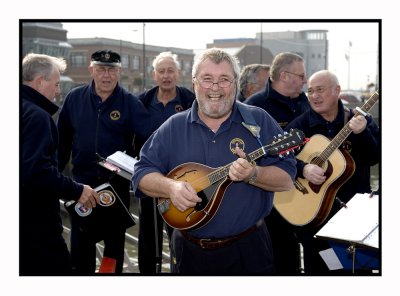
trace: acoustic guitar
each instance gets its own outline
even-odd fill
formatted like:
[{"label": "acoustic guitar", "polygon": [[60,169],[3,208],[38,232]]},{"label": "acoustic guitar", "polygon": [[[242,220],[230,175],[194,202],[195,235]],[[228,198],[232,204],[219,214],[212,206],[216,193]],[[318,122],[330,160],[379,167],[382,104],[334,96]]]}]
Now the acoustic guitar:
[{"label": "acoustic guitar", "polygon": [[[210,221],[217,211],[222,201],[226,189],[232,182],[228,177],[230,164],[217,168],[212,168],[198,163],[190,162],[179,165],[166,176],[172,179],[190,183],[196,191],[198,195],[202,200],[197,205],[182,212],[175,207],[170,199],[160,198],[158,200],[157,208],[166,223],[176,229],[183,230],[200,228]],[[303,132],[295,129],[283,135],[277,137],[268,144],[247,155],[247,159],[251,162],[265,155],[276,155],[282,157],[303,144],[305,140]]]},{"label": "acoustic guitar", "polygon": [[[346,181],[354,174],[355,164],[353,159],[347,151],[338,149],[344,141],[352,132],[348,122],[332,141],[322,135],[317,134],[311,137],[309,141],[303,148],[296,158],[306,163],[315,164],[324,169],[326,178],[325,182],[321,185],[317,185],[310,182],[303,178],[296,178],[293,189],[289,191],[279,192],[275,193],[274,202],[274,206],[283,218],[293,225],[300,226],[310,225],[311,226],[317,226],[323,223],[328,216],[332,208],[337,192]],[[379,98],[379,93],[375,92],[361,108],[354,109],[354,117],[361,114],[365,116],[368,111],[375,105]]]}]

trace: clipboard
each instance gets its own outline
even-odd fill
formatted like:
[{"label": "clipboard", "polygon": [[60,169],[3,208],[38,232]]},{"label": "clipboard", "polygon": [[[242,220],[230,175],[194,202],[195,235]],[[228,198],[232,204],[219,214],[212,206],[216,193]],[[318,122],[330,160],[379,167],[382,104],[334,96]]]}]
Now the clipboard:
[{"label": "clipboard", "polygon": [[121,151],[116,151],[116,152],[112,154],[106,158],[103,158],[97,163],[101,166],[117,174],[130,181],[131,181],[134,171],[134,166],[135,164],[138,160]]}]

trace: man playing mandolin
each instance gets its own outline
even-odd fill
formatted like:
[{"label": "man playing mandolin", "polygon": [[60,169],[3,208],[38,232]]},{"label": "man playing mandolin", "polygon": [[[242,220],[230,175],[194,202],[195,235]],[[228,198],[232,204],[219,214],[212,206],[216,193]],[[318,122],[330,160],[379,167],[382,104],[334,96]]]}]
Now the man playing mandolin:
[{"label": "man playing mandolin", "polygon": [[[139,198],[141,193],[158,199],[158,209],[167,223],[173,227],[171,258],[173,262],[172,272],[183,274],[270,274],[274,272],[274,266],[270,238],[263,219],[272,209],[274,192],[292,189],[296,170],[293,155],[281,158],[280,153],[302,143],[297,141],[300,136],[298,132],[286,136],[275,120],[260,108],[245,105],[235,100],[238,87],[239,67],[236,59],[223,50],[214,48],[205,51],[197,57],[192,70],[193,83],[196,99],[191,109],[177,114],[169,119],[150,137],[141,150],[140,159],[135,165],[135,172],[132,180],[133,188]],[[255,126],[260,128],[259,137],[251,132]]]}]

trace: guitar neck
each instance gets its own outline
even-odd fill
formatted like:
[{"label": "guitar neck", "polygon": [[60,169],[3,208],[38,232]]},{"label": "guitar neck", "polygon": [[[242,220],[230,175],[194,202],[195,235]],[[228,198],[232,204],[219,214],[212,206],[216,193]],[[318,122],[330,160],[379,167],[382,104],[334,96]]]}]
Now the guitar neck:
[{"label": "guitar neck", "polygon": [[[352,130],[349,126],[349,122],[347,122],[343,128],[334,138],[331,142],[322,153],[321,153],[319,158],[316,158],[316,161],[321,162],[320,164],[324,163],[337,148],[340,147],[347,137],[351,134]],[[379,98],[379,93],[375,92],[367,101],[361,108],[362,111],[366,113],[375,105]],[[362,113],[355,109],[354,110],[354,116],[360,115]]]}]

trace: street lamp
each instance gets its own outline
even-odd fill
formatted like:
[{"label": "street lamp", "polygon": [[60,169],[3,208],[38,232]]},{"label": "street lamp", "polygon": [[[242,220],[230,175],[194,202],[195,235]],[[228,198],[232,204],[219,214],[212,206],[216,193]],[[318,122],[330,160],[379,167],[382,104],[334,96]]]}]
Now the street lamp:
[{"label": "street lamp", "polygon": [[146,59],[146,55],[145,40],[145,23],[143,23],[143,91],[145,91],[146,85],[146,62],[145,64]]},{"label": "street lamp", "polygon": [[348,90],[350,90],[350,50],[352,46],[352,42],[350,41],[349,40],[349,45],[347,53],[346,52],[345,57],[348,63]]},{"label": "street lamp", "polygon": [[260,64],[264,63],[263,62],[263,27],[261,22],[261,26],[260,41]]},{"label": "street lamp", "polygon": [[[142,73],[141,72],[142,80],[142,90],[144,91],[146,87],[146,56],[145,37],[145,23],[143,23],[142,36]],[[136,29],[132,31],[135,32],[139,32]]]}]

